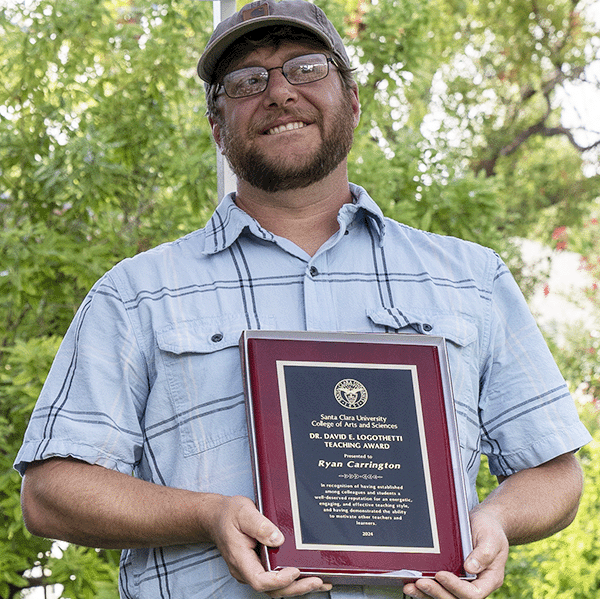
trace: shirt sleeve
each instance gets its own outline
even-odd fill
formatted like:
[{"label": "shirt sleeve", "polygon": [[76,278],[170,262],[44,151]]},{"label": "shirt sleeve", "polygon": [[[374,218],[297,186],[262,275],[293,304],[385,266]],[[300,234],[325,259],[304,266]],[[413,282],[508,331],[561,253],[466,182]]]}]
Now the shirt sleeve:
[{"label": "shirt sleeve", "polygon": [[141,455],[143,437],[140,424],[149,387],[146,362],[140,350],[126,310],[109,273],[100,279],[84,300],[63,340],[28,425],[23,444],[15,461],[15,468],[23,475],[29,463],[54,457],[70,457],[130,474]]},{"label": "shirt sleeve", "polygon": [[565,453],[575,451],[590,441],[591,437],[579,419],[575,405],[565,382],[531,314],[523,296],[507,267],[499,259],[493,287],[491,325],[489,333],[489,349],[482,372],[480,404],[481,449],[488,456],[491,472],[495,475],[509,475],[520,470],[537,466]]}]

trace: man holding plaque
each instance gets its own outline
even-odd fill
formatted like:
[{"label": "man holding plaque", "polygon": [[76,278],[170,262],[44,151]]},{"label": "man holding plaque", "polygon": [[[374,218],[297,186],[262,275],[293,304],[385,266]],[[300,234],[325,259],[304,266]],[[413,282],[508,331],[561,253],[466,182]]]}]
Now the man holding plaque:
[{"label": "man holding plaque", "polygon": [[[15,467],[24,475],[22,502],[27,525],[33,533],[90,546],[123,549],[120,582],[121,597],[236,598],[306,596],[335,599],[400,597],[402,587],[333,586],[316,577],[300,578],[296,568],[267,573],[254,550],[257,543],[275,547],[283,543],[282,533],[255,508],[238,344],[242,330],[343,331],[436,335],[447,339],[474,546],[464,565],[477,579],[467,581],[447,572],[406,584],[403,592],[416,598],[483,599],[502,584],[509,544],[529,542],[555,533],[574,519],[582,487],[582,474],[573,453],[591,439],[579,420],[565,385],[508,270],[493,252],[470,243],[417,231],[385,218],[366,191],[348,182],[346,164],[360,112],[358,91],[341,38],[319,8],[303,0],[266,0],[247,5],[216,28],[198,64],[198,74],[206,82],[208,111],[214,138],[237,177],[237,192],[223,199],[205,229],[120,263],[97,283],[83,303],[61,347],[33,415]],[[501,484],[479,505],[475,482],[482,451]]]}]

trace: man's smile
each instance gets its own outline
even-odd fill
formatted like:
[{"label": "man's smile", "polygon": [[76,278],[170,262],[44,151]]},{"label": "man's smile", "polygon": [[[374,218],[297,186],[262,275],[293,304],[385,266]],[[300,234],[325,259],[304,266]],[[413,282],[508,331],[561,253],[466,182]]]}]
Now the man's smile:
[{"label": "man's smile", "polygon": [[285,131],[289,131],[299,129],[307,126],[307,123],[300,121],[297,121],[289,123],[273,127],[264,132],[265,135],[274,135]]}]

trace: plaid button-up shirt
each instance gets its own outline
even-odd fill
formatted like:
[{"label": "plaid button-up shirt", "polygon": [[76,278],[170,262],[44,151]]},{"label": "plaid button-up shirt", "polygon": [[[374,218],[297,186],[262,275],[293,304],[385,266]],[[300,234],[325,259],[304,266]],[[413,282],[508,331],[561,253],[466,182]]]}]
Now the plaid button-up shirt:
[{"label": "plaid button-up shirt", "polygon": [[[472,507],[477,501],[475,483],[481,452],[488,454],[493,474],[507,474],[536,465],[586,444],[590,437],[580,421],[565,385],[509,271],[495,253],[472,243],[415,230],[386,218],[363,189],[351,185],[354,203],[345,205],[338,214],[339,230],[312,258],[293,243],[268,232],[236,206],[231,196],[224,199],[205,228],[118,264],[97,283],[83,303],[64,340],[34,412],[16,466],[22,473],[31,461],[66,455],[134,475],[158,484],[196,491],[253,496],[253,492],[238,342],[242,329],[412,332],[441,336],[447,339],[468,497]],[[262,596],[233,580],[217,549],[210,544],[123,551],[120,591],[125,598],[236,599]],[[333,599],[399,597],[401,591],[339,586],[330,593]]]}]

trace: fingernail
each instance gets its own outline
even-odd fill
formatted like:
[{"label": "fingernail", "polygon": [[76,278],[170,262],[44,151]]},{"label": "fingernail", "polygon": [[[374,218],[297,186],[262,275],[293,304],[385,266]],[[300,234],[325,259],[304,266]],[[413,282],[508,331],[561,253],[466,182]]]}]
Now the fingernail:
[{"label": "fingernail", "polygon": [[284,539],[284,535],[279,530],[275,530],[269,538],[269,543],[270,543],[274,545],[282,543]]},{"label": "fingernail", "polygon": [[481,566],[477,559],[469,559],[465,565],[465,569],[469,572],[474,574],[479,572],[481,570]]}]

